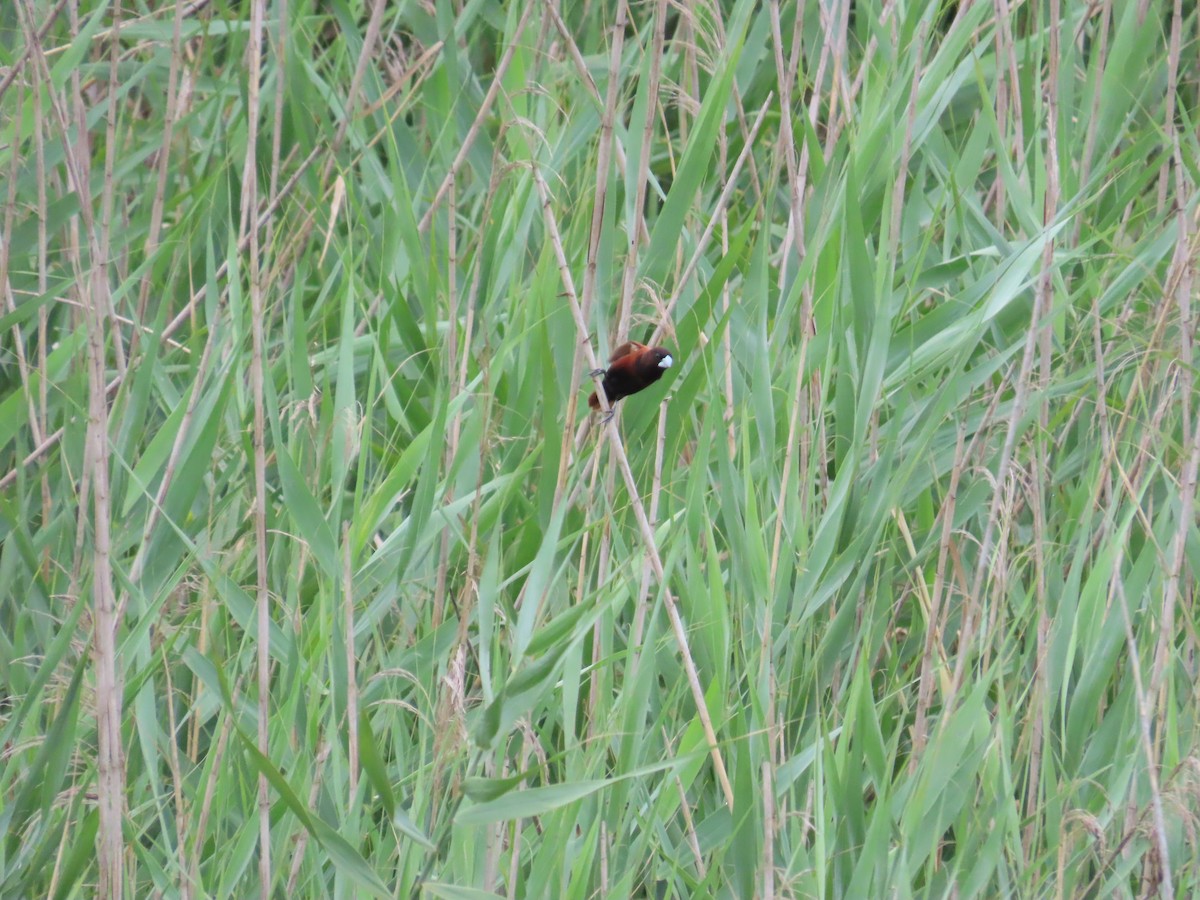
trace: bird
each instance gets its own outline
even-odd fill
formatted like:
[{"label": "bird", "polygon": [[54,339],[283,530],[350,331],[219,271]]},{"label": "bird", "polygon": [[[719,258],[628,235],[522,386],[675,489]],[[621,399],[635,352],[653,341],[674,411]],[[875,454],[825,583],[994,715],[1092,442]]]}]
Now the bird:
[{"label": "bird", "polygon": [[[658,381],[674,361],[669,351],[662,346],[650,347],[634,341],[627,341],[615,349],[609,360],[610,364],[607,369],[597,369],[590,373],[592,377],[603,375],[601,386],[611,408],[618,400],[641,391]],[[594,392],[589,396],[588,403],[591,409],[599,411],[601,406],[598,394]]]}]

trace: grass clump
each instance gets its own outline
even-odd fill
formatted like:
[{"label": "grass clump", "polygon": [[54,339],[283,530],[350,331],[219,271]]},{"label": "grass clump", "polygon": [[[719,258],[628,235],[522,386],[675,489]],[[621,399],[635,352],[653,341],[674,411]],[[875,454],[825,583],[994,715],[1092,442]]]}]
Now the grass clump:
[{"label": "grass clump", "polygon": [[[1197,243],[1196,10],[1163,2],[576,4],[68,4],[23,0],[0,13],[3,334],[0,357],[0,896],[996,897],[1189,896],[1197,892],[1197,473],[1200,451],[1194,348]],[[677,364],[605,426],[586,426],[588,375],[625,338],[668,345]]]}]

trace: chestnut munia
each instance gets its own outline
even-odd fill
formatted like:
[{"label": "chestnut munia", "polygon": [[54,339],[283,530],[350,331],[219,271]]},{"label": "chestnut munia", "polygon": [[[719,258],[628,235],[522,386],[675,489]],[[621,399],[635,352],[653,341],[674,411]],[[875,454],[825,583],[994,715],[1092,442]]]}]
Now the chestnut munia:
[{"label": "chestnut munia", "polygon": [[[603,374],[601,385],[610,406],[623,398],[639,392],[657,382],[674,361],[669,351],[662,347],[649,347],[633,341],[627,341],[616,348],[610,357],[608,370],[598,369],[591,373],[593,377]],[[601,405],[597,393],[593,392],[588,399],[589,406],[594,410],[601,410]]]}]

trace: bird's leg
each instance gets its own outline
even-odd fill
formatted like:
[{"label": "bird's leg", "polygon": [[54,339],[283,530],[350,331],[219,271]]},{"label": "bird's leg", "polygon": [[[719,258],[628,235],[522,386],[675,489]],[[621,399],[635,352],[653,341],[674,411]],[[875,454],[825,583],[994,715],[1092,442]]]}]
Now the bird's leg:
[{"label": "bird's leg", "polygon": [[606,425],[614,418],[616,410],[615,411],[615,406],[609,408],[609,410],[607,414],[603,416],[600,422],[600,426],[602,427]]},{"label": "bird's leg", "polygon": [[598,377],[605,374],[606,370],[602,368],[598,368],[593,370],[589,373],[589,377]]}]

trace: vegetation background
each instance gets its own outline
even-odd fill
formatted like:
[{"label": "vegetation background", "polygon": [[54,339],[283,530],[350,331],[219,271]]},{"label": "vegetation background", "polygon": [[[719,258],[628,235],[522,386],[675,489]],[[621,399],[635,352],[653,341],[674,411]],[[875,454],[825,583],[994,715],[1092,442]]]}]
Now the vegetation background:
[{"label": "vegetation background", "polygon": [[[1200,892],[1200,788],[1196,485],[1200,448],[1195,336],[1200,19],[1194,2],[822,0],[501,3],[496,0],[189,0],[19,0],[0,9],[0,484],[0,897],[1172,897]],[[669,345],[680,364],[602,428],[585,429],[587,374],[626,336]]]}]

